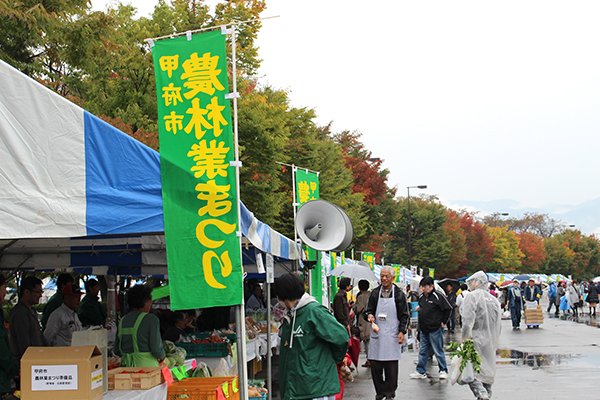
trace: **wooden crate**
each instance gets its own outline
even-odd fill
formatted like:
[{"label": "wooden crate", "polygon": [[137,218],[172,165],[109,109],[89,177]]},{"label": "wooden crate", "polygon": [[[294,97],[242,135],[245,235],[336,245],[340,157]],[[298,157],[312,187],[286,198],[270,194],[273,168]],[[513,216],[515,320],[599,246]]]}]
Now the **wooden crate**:
[{"label": "wooden crate", "polygon": [[[213,377],[209,378],[187,378],[175,383],[168,387],[167,397],[166,400],[178,400],[182,399],[189,400],[217,400],[217,388],[226,384],[228,396],[225,396],[226,400],[239,400],[239,382],[237,377]],[[234,383],[235,385],[235,393],[234,390]]]},{"label": "wooden crate", "polygon": [[[108,390],[146,390],[165,382],[160,367],[147,367],[143,368],[127,367],[120,367],[108,371]],[[133,372],[138,371],[145,371],[145,373],[124,373],[127,371]]]}]

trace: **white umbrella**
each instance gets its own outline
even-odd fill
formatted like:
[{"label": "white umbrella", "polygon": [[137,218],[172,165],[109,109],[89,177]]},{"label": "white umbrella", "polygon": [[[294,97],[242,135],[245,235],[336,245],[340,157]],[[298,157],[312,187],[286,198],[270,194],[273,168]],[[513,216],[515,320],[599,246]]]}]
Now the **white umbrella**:
[{"label": "white umbrella", "polygon": [[595,283],[599,283],[600,281],[600,276],[593,278],[593,282]]},{"label": "white umbrella", "polygon": [[370,268],[361,265],[349,263],[348,264],[344,264],[332,270],[328,275],[348,277],[355,279],[365,279],[372,282],[377,282],[379,281],[375,275]]}]

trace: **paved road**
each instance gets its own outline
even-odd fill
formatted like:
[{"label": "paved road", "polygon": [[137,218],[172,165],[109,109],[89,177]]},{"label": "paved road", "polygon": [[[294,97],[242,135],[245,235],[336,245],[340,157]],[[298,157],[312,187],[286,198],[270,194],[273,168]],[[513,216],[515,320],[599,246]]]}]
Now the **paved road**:
[{"label": "paved road", "polygon": [[[576,321],[569,319],[558,319],[544,311],[544,324],[538,329],[526,329],[523,323],[521,330],[512,331],[510,319],[503,321],[498,354],[496,382],[493,388],[493,398],[501,400],[513,400],[517,397],[529,400],[569,398],[588,399],[600,399],[599,383],[600,359],[600,317],[579,317]],[[430,364],[427,372],[430,378],[426,380],[413,380],[407,375],[415,370],[417,359],[417,352],[409,349],[403,355],[400,365],[398,399],[446,399],[453,400],[474,398],[467,386],[452,385],[447,381],[438,379],[438,366]],[[355,382],[346,384],[344,399],[349,400],[375,399],[375,393],[368,369],[361,367],[355,377]],[[460,333],[452,335],[447,334],[445,340],[461,341]],[[364,361],[364,354],[361,353],[361,365]],[[532,388],[524,393],[524,388]]]}]

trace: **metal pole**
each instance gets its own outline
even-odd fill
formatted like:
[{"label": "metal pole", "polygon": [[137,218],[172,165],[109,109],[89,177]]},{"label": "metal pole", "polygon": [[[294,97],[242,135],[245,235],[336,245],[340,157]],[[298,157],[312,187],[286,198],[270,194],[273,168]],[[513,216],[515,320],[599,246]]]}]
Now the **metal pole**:
[{"label": "metal pole", "polygon": [[410,192],[409,187],[407,187],[407,191],[408,195],[407,194],[408,210],[408,263],[409,269],[411,266],[412,259],[411,254],[411,224],[410,203]]},{"label": "metal pole", "polygon": [[272,365],[271,342],[271,309],[270,305],[271,293],[271,284],[268,282],[266,282],[267,296],[267,332],[267,347],[268,351],[267,356],[267,380],[268,396],[268,400],[272,400],[272,384],[271,386],[272,378]]},{"label": "metal pole", "polygon": [[[294,243],[297,243],[297,238],[298,240],[297,233],[295,228],[295,224],[297,213],[296,190],[295,184],[296,186],[295,179],[295,175],[297,168],[297,167],[292,164],[292,193],[293,197],[292,200],[294,223]],[[299,261],[295,259],[293,263],[294,267],[294,272],[298,271],[299,269]],[[302,253],[302,247],[301,249],[301,255]]]},{"label": "metal pole", "polygon": [[[238,372],[239,380],[239,391],[240,399],[244,400],[248,400],[248,385],[246,352],[245,329],[245,319],[244,300],[242,296],[242,303],[239,305],[235,305],[236,331]],[[240,168],[239,159],[238,128],[237,95],[236,44],[236,32],[237,26],[234,22],[232,25],[232,40],[231,44],[232,48],[232,77],[233,111],[234,124],[233,125],[236,169],[235,167],[238,205],[238,224],[241,220],[241,208],[240,203],[241,199],[240,190],[240,181],[239,172]],[[240,263],[243,267],[242,255],[242,235],[238,225],[238,232],[240,251]],[[243,279],[241,283],[243,289]]]}]

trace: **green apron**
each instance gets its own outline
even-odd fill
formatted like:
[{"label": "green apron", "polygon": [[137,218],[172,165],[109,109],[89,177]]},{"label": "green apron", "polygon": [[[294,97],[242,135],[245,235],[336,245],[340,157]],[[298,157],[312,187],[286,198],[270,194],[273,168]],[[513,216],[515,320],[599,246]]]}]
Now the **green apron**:
[{"label": "green apron", "polygon": [[[121,361],[120,365],[123,367],[158,367],[160,362],[149,352],[140,352],[138,346],[137,335],[139,326],[147,313],[141,313],[137,318],[133,327],[129,328],[122,328],[122,320],[120,320],[118,333],[119,337],[119,349],[121,353]],[[134,350],[133,353],[125,353],[122,351],[123,335],[131,335]]]}]

